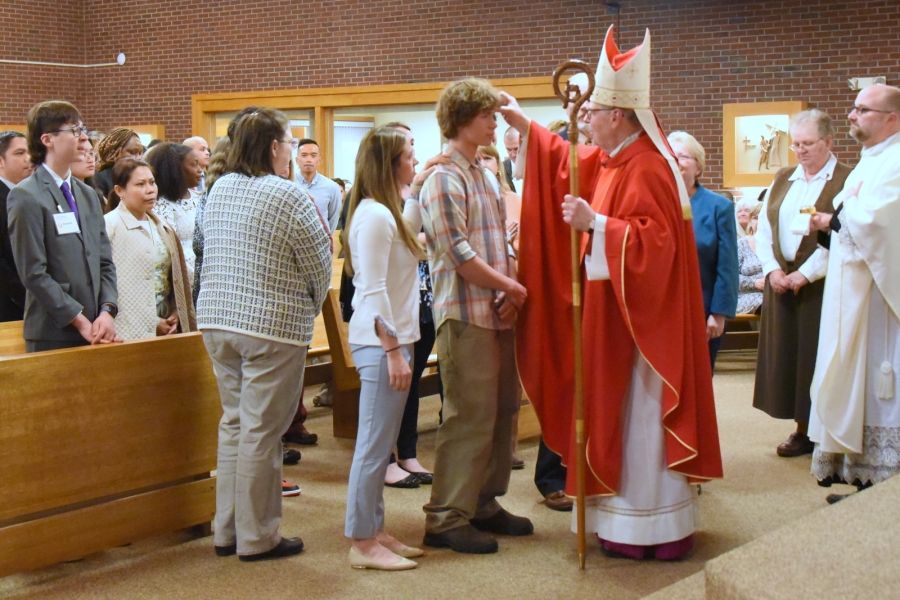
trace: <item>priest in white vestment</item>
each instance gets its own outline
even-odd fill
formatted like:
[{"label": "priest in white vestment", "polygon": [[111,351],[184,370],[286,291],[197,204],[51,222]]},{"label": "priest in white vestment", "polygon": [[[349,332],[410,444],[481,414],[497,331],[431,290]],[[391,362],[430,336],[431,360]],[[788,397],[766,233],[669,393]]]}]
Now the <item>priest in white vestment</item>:
[{"label": "priest in white vestment", "polygon": [[[812,229],[831,229],[830,247],[816,367],[811,388],[812,407],[808,437],[816,443],[811,471],[824,487],[836,483],[854,484],[860,490],[885,480],[900,472],[900,397],[896,379],[900,368],[900,229],[900,88],[879,85],[862,89],[849,116],[852,136],[863,144],[860,162],[849,176],[841,193],[835,198],[835,216],[820,214],[812,218]],[[827,498],[832,503],[845,497],[834,493]]]}]

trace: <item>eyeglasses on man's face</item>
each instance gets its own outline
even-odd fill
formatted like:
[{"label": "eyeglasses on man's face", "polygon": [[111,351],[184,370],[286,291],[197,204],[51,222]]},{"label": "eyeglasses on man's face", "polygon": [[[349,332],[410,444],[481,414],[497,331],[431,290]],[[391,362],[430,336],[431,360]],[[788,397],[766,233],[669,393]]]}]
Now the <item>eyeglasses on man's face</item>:
[{"label": "eyeglasses on man's face", "polygon": [[801,151],[805,151],[810,149],[824,138],[820,138],[811,142],[795,142],[788,147],[795,152]]},{"label": "eyeglasses on man's face", "polygon": [[854,105],[850,111],[851,114],[855,112],[859,116],[863,116],[871,112],[879,113],[884,114],[889,114],[893,111],[888,111],[868,108]]},{"label": "eyeglasses on man's face", "polygon": [[690,161],[695,160],[692,156],[685,154],[675,154],[675,158],[677,162],[681,163],[685,163]]},{"label": "eyeglasses on man's face", "polygon": [[587,120],[590,120],[595,112],[607,112],[617,110],[617,107],[602,107],[600,108],[583,108],[586,121]]},{"label": "eyeglasses on man's face", "polygon": [[74,126],[67,128],[63,128],[55,130],[50,131],[47,133],[55,133],[70,132],[76,139],[82,135],[86,135],[88,131],[88,127],[81,125],[83,126]]}]

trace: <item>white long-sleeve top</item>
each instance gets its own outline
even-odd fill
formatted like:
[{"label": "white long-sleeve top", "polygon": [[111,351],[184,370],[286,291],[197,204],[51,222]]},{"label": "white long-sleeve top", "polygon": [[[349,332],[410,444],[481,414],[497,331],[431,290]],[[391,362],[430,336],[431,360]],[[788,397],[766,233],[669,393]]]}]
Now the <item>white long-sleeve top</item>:
[{"label": "white long-sleeve top", "polygon": [[[401,238],[395,219],[386,206],[372,199],[363,199],[356,209],[349,228],[348,237],[354,274],[355,293],[352,302],[354,312],[349,325],[349,343],[358,345],[381,346],[376,332],[375,325],[378,321],[389,335],[397,337],[398,344],[414,343],[420,338],[419,325],[419,297],[418,258],[409,249]],[[414,233],[422,228],[421,210],[415,197],[406,200],[403,216]]]},{"label": "white long-sleeve top", "polygon": [[[792,262],[804,236],[791,232],[791,222],[799,213],[800,208],[815,205],[827,182],[832,178],[838,160],[832,155],[821,170],[807,182],[803,167],[799,165],[790,178],[791,184],[780,207],[778,221],[780,247],[785,261]],[[772,228],[768,218],[768,207],[769,201],[767,197],[760,212],[758,222],[758,230],[756,234],[756,253],[763,267],[763,276],[781,268],[774,254]],[[819,248],[797,269],[810,283],[824,277],[827,270],[828,254],[824,249]]]}]

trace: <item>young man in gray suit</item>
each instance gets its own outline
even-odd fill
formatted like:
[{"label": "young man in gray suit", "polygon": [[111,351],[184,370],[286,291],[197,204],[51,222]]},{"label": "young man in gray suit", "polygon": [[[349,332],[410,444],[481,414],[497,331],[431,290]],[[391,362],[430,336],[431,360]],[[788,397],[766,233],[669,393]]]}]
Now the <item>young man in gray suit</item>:
[{"label": "young man in gray suit", "polygon": [[24,332],[27,352],[32,352],[119,341],[116,335],[114,319],[117,312],[116,274],[101,207],[96,194],[91,188],[71,175],[71,165],[79,159],[79,144],[86,141],[87,130],[77,109],[68,102],[48,101],[37,105],[29,112],[27,124],[27,147],[36,171],[11,190],[8,197],[9,230],[13,254],[19,275],[26,289]]}]

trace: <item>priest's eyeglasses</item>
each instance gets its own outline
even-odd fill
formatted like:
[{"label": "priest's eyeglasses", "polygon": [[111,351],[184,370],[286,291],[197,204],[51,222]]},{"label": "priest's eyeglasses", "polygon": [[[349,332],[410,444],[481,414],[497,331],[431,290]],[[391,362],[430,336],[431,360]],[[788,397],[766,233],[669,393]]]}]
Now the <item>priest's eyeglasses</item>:
[{"label": "priest's eyeglasses", "polygon": [[796,142],[790,145],[789,147],[792,151],[797,152],[801,150],[808,150],[814,146],[820,141],[824,138],[820,138],[812,142]]},{"label": "priest's eyeglasses", "polygon": [[56,133],[69,132],[76,138],[80,137],[83,134],[87,135],[88,130],[87,126],[75,126],[68,128],[63,128],[55,130],[50,131],[47,133]]},{"label": "priest's eyeglasses", "polygon": [[609,111],[613,111],[618,109],[615,107],[604,107],[600,108],[586,108],[584,109],[587,119],[590,120],[595,112]]},{"label": "priest's eyeglasses", "polygon": [[871,112],[886,114],[889,114],[894,111],[879,110],[863,107],[855,106],[855,105],[851,108],[850,113],[856,112],[857,116],[863,116],[868,113]]}]

